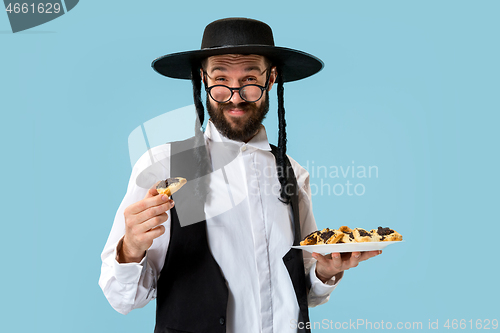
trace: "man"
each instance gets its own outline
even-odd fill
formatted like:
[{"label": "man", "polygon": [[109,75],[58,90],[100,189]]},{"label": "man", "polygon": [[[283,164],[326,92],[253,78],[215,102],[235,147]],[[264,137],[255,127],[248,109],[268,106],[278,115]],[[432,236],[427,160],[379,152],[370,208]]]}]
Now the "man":
[{"label": "man", "polygon": [[[102,254],[103,261],[100,285],[112,306],[124,314],[157,298],[156,332],[309,332],[305,324],[309,320],[307,308],[325,303],[341,278],[344,271],[381,252],[353,253],[349,256],[313,254],[314,259],[291,247],[316,228],[312,210],[308,173],[286,154],[286,140],[283,98],[283,83],[300,79],[314,74],[322,68],[321,60],[303,52],[274,46],[271,28],[262,22],[248,19],[225,19],[213,22],[206,27],[201,50],[171,54],[157,59],[153,63],[154,69],[165,76],[192,80],[199,124],[203,124],[204,114],[200,98],[201,82],[205,85],[207,96],[206,105],[210,118],[205,132],[181,143],[171,143],[156,147],[142,157],[134,167],[126,196],[119,208],[108,241]],[[136,180],[146,172],[157,180],[188,174],[188,184],[196,184],[173,195],[174,201],[158,193],[155,188],[143,189]],[[278,148],[269,145],[262,122],[268,111],[270,89],[278,83],[278,114],[280,123]],[[185,217],[197,207],[196,197],[202,198],[202,217],[192,221]],[[207,172],[200,172],[204,161],[208,161],[210,177],[200,181]],[[166,161],[161,168],[152,168],[151,158]],[[206,191],[198,191],[205,183]]]}]

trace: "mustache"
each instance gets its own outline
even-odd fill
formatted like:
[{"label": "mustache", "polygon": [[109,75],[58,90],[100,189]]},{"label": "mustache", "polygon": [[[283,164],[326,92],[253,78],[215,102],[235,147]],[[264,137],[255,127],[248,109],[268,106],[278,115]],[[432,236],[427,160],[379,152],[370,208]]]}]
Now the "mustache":
[{"label": "mustache", "polygon": [[238,108],[236,109],[241,109],[245,111],[250,111],[256,109],[255,103],[251,103],[245,102],[237,104],[231,103],[233,102],[229,102],[224,104],[219,105],[219,110],[223,111]]}]

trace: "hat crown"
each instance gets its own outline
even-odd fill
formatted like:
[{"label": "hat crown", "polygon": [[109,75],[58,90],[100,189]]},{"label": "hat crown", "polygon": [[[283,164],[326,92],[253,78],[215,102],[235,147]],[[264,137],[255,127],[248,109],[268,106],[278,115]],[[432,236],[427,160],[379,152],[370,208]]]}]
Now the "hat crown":
[{"label": "hat crown", "polygon": [[315,74],[323,68],[323,62],[319,59],[312,55],[301,51],[288,48],[275,46],[272,29],[266,23],[252,19],[244,18],[227,18],[212,22],[206,26],[201,44],[202,49],[168,54],[154,60],[152,66],[157,72],[168,77],[183,79],[193,79],[193,72],[196,77],[203,60],[213,56],[228,54],[251,54],[263,56],[270,60],[273,65],[277,66],[282,75],[283,82],[289,82],[299,80]]},{"label": "hat crown", "polygon": [[263,45],[274,46],[274,40],[272,30],[268,25],[260,21],[244,18],[228,18],[215,21],[206,26],[203,36],[201,45],[201,49],[207,49],[228,46],[257,45]]}]

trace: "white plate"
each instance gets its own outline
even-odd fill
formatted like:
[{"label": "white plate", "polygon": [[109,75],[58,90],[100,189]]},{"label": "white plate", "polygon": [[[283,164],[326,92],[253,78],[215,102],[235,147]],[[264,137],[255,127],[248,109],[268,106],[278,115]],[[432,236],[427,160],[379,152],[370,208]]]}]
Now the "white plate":
[{"label": "white plate", "polygon": [[359,252],[376,250],[380,250],[384,248],[389,245],[396,243],[401,243],[404,241],[386,241],[384,242],[373,242],[351,243],[332,244],[314,245],[296,246],[292,246],[292,248],[301,249],[307,251],[311,253],[314,252],[323,254],[334,253],[355,252]]}]

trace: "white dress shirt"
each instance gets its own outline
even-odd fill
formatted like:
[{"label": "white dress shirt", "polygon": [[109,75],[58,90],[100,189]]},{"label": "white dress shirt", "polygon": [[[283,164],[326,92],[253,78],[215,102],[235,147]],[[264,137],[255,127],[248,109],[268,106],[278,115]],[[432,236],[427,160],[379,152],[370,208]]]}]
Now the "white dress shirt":
[{"label": "white dress shirt", "polygon": [[[220,267],[227,282],[229,293],[226,319],[227,333],[274,332],[295,332],[299,309],[292,283],[282,259],[294,243],[292,207],[278,200],[280,185],[276,175],[276,162],[269,145],[264,127],[247,143],[230,140],[219,133],[209,120],[205,134],[205,139],[213,165],[224,165],[224,167],[215,171],[215,177],[210,178],[210,198],[205,206],[208,243],[213,256]],[[154,241],[141,263],[120,264],[117,260],[117,252],[120,248],[125,229],[123,212],[126,207],[144,198],[148,190],[135,184],[137,176],[154,162],[161,161],[162,168],[157,168],[156,181],[181,175],[169,175],[170,144],[165,144],[153,148],[139,159],[133,169],[126,194],[116,214],[112,229],[102,254],[102,266],[99,284],[112,307],[122,314],[126,314],[135,308],[142,307],[156,297],[156,283],[164,263],[170,237],[170,218],[164,223],[166,232]],[[302,238],[317,229],[313,214],[308,172],[290,157],[299,188],[299,209]],[[316,261],[304,251],[304,261],[311,287],[308,298],[310,308],[327,302],[330,294],[339,282],[333,279],[324,283],[315,276]],[[236,158],[227,164],[226,157],[210,149],[213,142],[225,142],[239,150]]]}]

